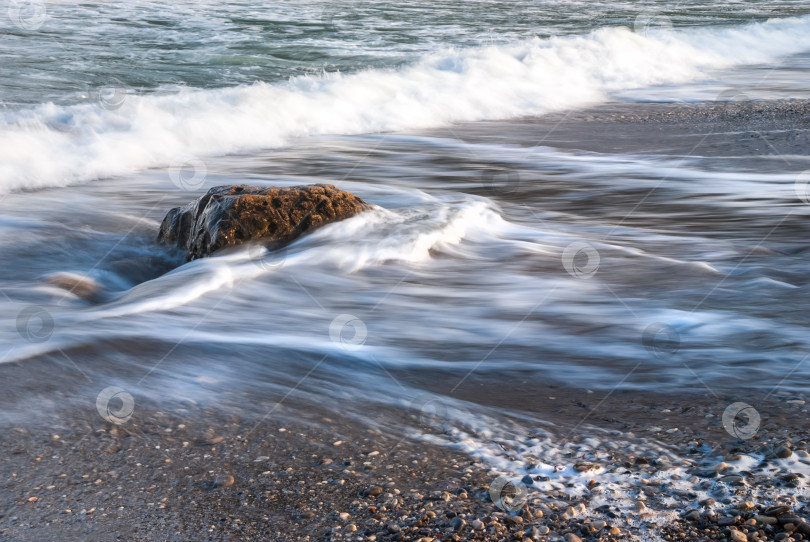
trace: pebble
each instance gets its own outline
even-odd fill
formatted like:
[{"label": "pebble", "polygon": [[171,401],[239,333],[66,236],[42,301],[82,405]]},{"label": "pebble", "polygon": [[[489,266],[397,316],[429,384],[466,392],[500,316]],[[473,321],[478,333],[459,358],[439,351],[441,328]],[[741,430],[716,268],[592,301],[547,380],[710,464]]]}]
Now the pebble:
[{"label": "pebble", "polygon": [[393,534],[398,533],[402,530],[400,526],[399,525],[394,523],[391,523],[387,525],[387,530],[391,533]]},{"label": "pebble", "polygon": [[581,542],[581,538],[578,536],[572,533],[567,533],[564,538],[566,542]]},{"label": "pebble", "polygon": [[774,449],[773,448],[772,457],[779,458],[786,458],[790,457],[793,453],[791,449],[786,446],[779,446]]},{"label": "pebble", "polygon": [[226,474],[222,475],[218,475],[213,482],[213,486],[217,488],[228,487],[234,484],[234,477],[230,474]]},{"label": "pebble", "polygon": [[455,531],[459,531],[463,529],[466,524],[465,520],[459,517],[455,517],[451,520],[450,524],[451,528]]},{"label": "pebble", "polygon": [[483,530],[484,528],[484,523],[480,520],[476,518],[476,519],[472,521],[471,525],[474,530]]},{"label": "pebble", "polygon": [[790,507],[786,505],[778,505],[767,508],[764,512],[764,515],[769,516],[778,516],[790,512]]},{"label": "pebble", "polygon": [[748,538],[747,535],[737,530],[731,530],[730,535],[730,539],[734,542],[748,542]]},{"label": "pebble", "polygon": [[350,524],[346,526],[345,529],[347,532],[356,532],[357,530],[357,526],[353,524]]},{"label": "pebble", "polygon": [[756,521],[765,525],[772,525],[777,523],[777,519],[775,517],[764,515],[757,515],[752,518],[756,520]]},{"label": "pebble", "polygon": [[379,495],[383,493],[383,488],[379,486],[370,486],[366,491],[366,496],[374,497]]},{"label": "pebble", "polygon": [[684,518],[690,520],[694,520],[699,518],[700,514],[699,510],[696,510],[692,509],[694,510],[689,510],[684,514]]}]

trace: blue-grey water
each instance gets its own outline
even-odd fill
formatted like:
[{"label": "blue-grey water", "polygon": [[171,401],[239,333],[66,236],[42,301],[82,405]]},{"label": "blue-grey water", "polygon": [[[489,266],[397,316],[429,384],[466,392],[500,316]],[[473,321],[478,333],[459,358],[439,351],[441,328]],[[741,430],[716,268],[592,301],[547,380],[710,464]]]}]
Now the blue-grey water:
[{"label": "blue-grey water", "polygon": [[[3,0],[0,12],[0,361],[87,379],[100,388],[115,383],[137,394],[172,397],[249,386],[315,403],[338,399],[348,412],[366,400],[403,405],[424,392],[408,375],[442,373],[430,392],[448,396],[469,377],[501,381],[506,394],[513,378],[595,389],[632,388],[675,392],[725,388],[807,390],[808,214],[810,163],[806,149],[731,154],[670,140],[671,147],[604,145],[598,151],[547,142],[554,128],[542,119],[611,103],[632,110],[658,103],[806,98],[810,61],[810,9],[805,2],[517,2],[23,2]],[[214,185],[232,183],[263,185],[333,183],[377,206],[375,210],[318,231],[275,255],[254,248],[184,264],[181,256],[153,241],[165,211],[192,200]],[[730,144],[760,135],[744,126],[725,135]]]}]

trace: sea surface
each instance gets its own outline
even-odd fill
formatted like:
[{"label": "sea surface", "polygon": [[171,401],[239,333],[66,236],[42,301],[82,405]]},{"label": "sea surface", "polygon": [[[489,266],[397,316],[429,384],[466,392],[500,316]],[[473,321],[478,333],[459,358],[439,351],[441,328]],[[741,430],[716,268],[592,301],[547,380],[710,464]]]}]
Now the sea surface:
[{"label": "sea surface", "polygon": [[[631,152],[604,142],[600,151],[549,143],[556,126],[543,120],[610,105],[628,113],[658,105],[810,98],[810,5],[801,1],[659,2],[528,1],[280,2],[2,1],[0,13],[0,362],[26,368],[57,385],[77,379],[92,387],[120,386],[135,399],[192,397],[251,389],[298,404],[327,405],[363,419],[377,405],[420,410],[438,399],[452,405],[456,389],[472,379],[500,383],[505,395],[514,381],[596,390],[638,390],[677,394],[722,389],[806,391],[810,382],[808,329],[810,152],[774,152],[765,141],[759,154],[721,153],[673,138],[667,149],[639,140]],[[330,183],[353,192],[376,208],[308,235],[279,252],[255,246],[192,262],[154,239],[167,210],[192,201],[213,186],[238,183],[266,186]],[[760,136],[745,126],[724,134],[730,144]],[[427,386],[418,384],[431,374],[442,375]]]}]

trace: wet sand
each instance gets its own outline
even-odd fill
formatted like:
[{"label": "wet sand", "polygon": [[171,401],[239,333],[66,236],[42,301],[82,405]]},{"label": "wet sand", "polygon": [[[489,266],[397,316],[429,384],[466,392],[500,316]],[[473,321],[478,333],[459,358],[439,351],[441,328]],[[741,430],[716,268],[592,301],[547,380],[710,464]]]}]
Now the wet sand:
[{"label": "wet sand", "polygon": [[[499,478],[495,471],[452,448],[427,444],[331,414],[310,412],[311,423],[294,423],[275,419],[275,403],[253,404],[272,413],[258,420],[254,410],[225,412],[189,402],[171,405],[138,404],[132,417],[120,425],[104,421],[93,408],[72,408],[58,413],[51,424],[5,426],[0,439],[4,485],[0,538],[7,540],[325,540],[520,540],[554,540],[568,533],[592,540],[625,540],[667,529],[679,533],[671,539],[702,540],[679,534],[693,525],[677,518],[694,510],[726,518],[722,510],[752,501],[760,513],[782,502],[804,517],[808,515],[804,478],[784,479],[781,469],[760,477],[747,473],[748,485],[731,485],[724,501],[705,507],[705,495],[642,482],[679,464],[705,478],[703,462],[724,455],[733,466],[735,455],[785,445],[806,459],[807,408],[794,398],[778,397],[756,404],[764,419],[756,438],[740,441],[724,431],[720,418],[726,400],[619,393],[610,395],[548,387],[526,396],[509,395],[529,410],[557,423],[542,427],[554,441],[580,443],[589,435],[608,435],[615,447],[602,457],[574,454],[559,469],[593,469],[578,496],[540,486],[543,476],[522,477],[529,489],[527,501],[513,510],[497,507],[488,488]],[[630,499],[647,502],[641,512],[599,504],[601,479],[619,471],[640,491]],[[388,421],[397,426],[413,422],[415,417],[392,411],[375,415],[375,422]]]},{"label": "wet sand", "polygon": [[540,146],[605,153],[650,153],[679,156],[690,155],[740,157],[765,156],[806,157],[810,141],[810,101],[805,99],[740,101],[740,97],[732,96],[712,102],[682,103],[611,103],[594,108],[557,113],[538,118],[529,118],[508,121],[509,128],[501,131],[502,136],[499,141],[496,128],[502,121],[463,124],[433,131],[437,136],[456,137],[472,142],[491,142],[529,147]]}]

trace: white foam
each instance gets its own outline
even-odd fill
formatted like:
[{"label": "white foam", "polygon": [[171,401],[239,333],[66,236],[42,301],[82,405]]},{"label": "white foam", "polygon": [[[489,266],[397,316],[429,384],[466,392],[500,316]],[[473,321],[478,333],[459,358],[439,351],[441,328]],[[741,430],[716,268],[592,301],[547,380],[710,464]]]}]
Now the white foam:
[{"label": "white foam", "polygon": [[715,70],[739,65],[760,63],[810,49],[810,17],[799,17],[728,28],[712,27],[641,35],[624,28],[602,28],[584,36],[529,40],[510,46],[495,46],[435,53],[399,70],[371,70],[346,76],[340,74],[300,77],[283,84],[259,84],[212,90],[187,90],[176,95],[130,95],[119,109],[107,110],[94,103],[66,106],[45,104],[30,110],[4,111],[0,117],[0,191],[61,185],[118,175],[153,166],[166,166],[187,158],[284,145],[296,137],[324,134],[351,134],[421,128],[454,122],[533,115],[599,102],[613,92],[664,84],[676,84],[708,77]]}]

